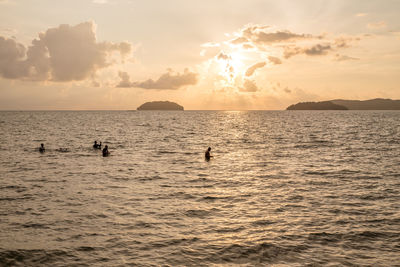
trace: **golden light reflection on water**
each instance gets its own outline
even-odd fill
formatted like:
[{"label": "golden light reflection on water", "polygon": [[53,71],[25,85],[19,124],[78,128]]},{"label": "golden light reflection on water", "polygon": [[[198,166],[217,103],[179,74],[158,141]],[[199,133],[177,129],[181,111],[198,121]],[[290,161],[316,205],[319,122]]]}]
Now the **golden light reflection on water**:
[{"label": "golden light reflection on water", "polygon": [[[219,112],[80,112],[47,113],[43,116],[38,113],[7,113],[2,117],[4,130],[0,133],[9,143],[4,148],[0,171],[4,171],[0,212],[6,220],[0,220],[0,244],[14,255],[20,253],[29,258],[33,248],[40,255],[51,255],[53,248],[65,252],[56,254],[68,263],[76,264],[62,253],[70,253],[73,259],[81,257],[84,262],[102,262],[106,258],[117,266],[121,257],[130,263],[138,265],[195,265],[200,262],[209,265],[237,262],[249,265],[282,263],[303,265],[339,263],[345,260],[355,265],[370,265],[372,252],[375,265],[389,265],[397,254],[398,221],[392,219],[393,214],[398,214],[398,180],[396,174],[396,141],[400,138],[393,125],[399,125],[399,113],[381,112],[314,112],[309,114],[288,112],[253,112],[231,111]],[[40,135],[46,146],[46,153],[42,154],[25,148],[30,137]],[[103,159],[100,152],[92,149],[93,135],[109,147],[112,156]],[[65,143],[70,144],[69,153],[60,153],[54,146]],[[204,150],[212,146],[213,160],[204,161]],[[102,122],[101,131],[96,130],[98,120]],[[21,121],[32,123],[29,127],[19,123]]]}]

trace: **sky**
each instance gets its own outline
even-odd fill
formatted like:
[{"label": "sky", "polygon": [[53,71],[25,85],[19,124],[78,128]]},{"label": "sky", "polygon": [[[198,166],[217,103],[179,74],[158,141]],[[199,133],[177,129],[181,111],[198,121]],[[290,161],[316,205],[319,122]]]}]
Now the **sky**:
[{"label": "sky", "polygon": [[280,110],[298,102],[344,99],[400,98],[400,1],[394,0],[212,0],[68,0],[0,0],[0,110],[131,110],[148,101],[169,100],[184,106],[186,110]]}]

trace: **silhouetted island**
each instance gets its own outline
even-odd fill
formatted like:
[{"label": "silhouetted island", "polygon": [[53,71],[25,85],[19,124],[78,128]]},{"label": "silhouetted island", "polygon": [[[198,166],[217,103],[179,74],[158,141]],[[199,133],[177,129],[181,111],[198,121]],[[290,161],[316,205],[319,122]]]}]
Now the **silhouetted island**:
[{"label": "silhouetted island", "polygon": [[340,99],[327,101],[317,102],[302,102],[288,107],[287,110],[400,110],[400,100],[385,99],[377,98],[378,99],[364,100],[365,101],[357,100],[344,100]]},{"label": "silhouetted island", "polygon": [[348,108],[344,106],[335,104],[330,101],[325,101],[321,102],[303,102],[292,105],[287,108],[287,110],[348,110]]},{"label": "silhouetted island", "polygon": [[152,102],[147,102],[138,107],[137,110],[184,110],[184,107],[179,105],[176,103],[168,101],[154,101]]}]

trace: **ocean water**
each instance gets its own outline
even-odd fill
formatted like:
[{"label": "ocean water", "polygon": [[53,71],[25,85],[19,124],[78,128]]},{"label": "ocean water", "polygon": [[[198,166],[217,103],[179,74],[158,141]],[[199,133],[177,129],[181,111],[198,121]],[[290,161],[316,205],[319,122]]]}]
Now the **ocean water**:
[{"label": "ocean water", "polygon": [[[74,111],[43,112],[0,112],[0,266],[301,266],[400,266],[400,111],[260,111],[238,112],[210,111]],[[100,150],[91,149],[94,139],[109,146],[111,156],[102,158]],[[214,158],[208,162],[204,160],[204,152],[210,145]],[[46,153],[38,153],[40,142],[45,144]]]}]

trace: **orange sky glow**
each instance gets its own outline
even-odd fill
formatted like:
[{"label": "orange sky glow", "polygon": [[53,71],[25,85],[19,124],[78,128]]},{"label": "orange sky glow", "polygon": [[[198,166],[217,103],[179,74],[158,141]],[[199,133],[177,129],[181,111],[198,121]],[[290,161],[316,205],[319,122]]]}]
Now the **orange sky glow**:
[{"label": "orange sky glow", "polygon": [[182,0],[160,1],[112,0],[56,1],[0,0],[0,110],[114,110],[135,109],[145,101],[166,100],[177,102],[188,110],[278,110],[301,101],[316,101],[334,99],[358,99],[385,98],[400,99],[400,34],[399,1],[328,0],[240,1],[186,1]]}]

